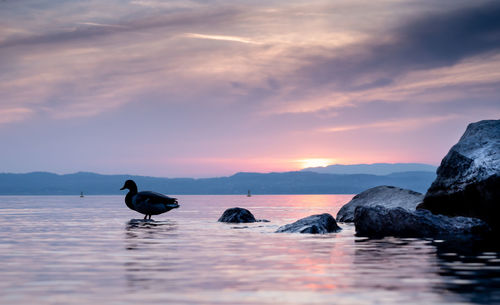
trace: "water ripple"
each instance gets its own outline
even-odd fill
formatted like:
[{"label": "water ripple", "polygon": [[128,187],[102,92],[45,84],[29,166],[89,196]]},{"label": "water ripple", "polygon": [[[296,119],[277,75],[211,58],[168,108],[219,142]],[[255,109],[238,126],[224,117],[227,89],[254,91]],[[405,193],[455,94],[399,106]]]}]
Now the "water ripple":
[{"label": "water ripple", "polygon": [[[500,251],[493,241],[459,241],[391,238],[375,239],[355,237],[353,224],[340,224],[343,229],[340,233],[323,235],[273,234],[279,226],[316,213],[335,213],[353,196],[347,195],[287,196],[177,196],[182,207],[151,220],[135,219],[142,216],[124,207],[123,197],[113,196],[65,197],[0,197],[0,273],[5,280],[0,283],[0,304],[135,304],[139,303],[158,304],[338,304],[487,304],[500,303]],[[258,219],[268,219],[272,222],[238,225],[215,222],[225,209],[234,206],[248,207]]]}]

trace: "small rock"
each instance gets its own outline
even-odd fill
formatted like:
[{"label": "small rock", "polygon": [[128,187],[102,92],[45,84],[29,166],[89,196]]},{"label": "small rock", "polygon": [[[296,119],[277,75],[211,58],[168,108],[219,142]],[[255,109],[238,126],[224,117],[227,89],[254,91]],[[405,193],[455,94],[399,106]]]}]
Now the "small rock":
[{"label": "small rock", "polygon": [[257,221],[252,213],[248,210],[243,208],[236,207],[234,208],[230,208],[224,211],[223,215],[218,219],[218,222],[233,223],[252,223]]},{"label": "small rock", "polygon": [[376,186],[378,187],[371,188],[357,195],[349,202],[342,207],[337,214],[336,220],[340,222],[354,222],[354,212],[356,207],[361,206],[375,206],[379,205],[388,208],[393,208],[400,207],[410,211],[414,211],[418,204],[422,202],[424,195],[414,191],[391,186]]},{"label": "small rock", "polygon": [[322,214],[314,215],[299,220],[293,223],[282,226],[275,233],[301,233],[318,234],[322,234],[336,232],[340,231],[341,229],[337,224],[334,217],[327,213]]},{"label": "small rock", "polygon": [[449,217],[441,215],[435,215],[426,210],[409,211],[405,209],[401,208],[388,209],[382,206],[368,207],[360,206],[355,209],[354,222],[357,235],[361,236],[376,237],[390,236],[405,237],[424,237],[447,236],[457,236],[469,234],[480,234],[487,233],[490,229],[486,222],[476,218],[460,217]]}]

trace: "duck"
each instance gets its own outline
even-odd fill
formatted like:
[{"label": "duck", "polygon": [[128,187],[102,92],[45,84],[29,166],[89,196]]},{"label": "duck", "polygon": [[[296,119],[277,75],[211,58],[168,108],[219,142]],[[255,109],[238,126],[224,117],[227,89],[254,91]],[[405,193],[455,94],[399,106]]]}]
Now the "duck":
[{"label": "duck", "polygon": [[133,210],[145,215],[144,219],[151,219],[151,215],[158,215],[179,207],[178,200],[160,193],[149,191],[143,191],[139,192],[136,183],[132,180],[127,180],[123,186],[120,190],[128,189],[129,191],[125,197],[125,203],[127,207]]}]

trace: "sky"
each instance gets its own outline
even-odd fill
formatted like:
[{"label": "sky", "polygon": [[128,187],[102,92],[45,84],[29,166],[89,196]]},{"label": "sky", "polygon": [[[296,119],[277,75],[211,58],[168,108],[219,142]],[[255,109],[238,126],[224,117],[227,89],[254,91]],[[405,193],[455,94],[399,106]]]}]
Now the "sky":
[{"label": "sky", "polygon": [[451,146],[456,143],[469,123],[485,119],[500,119],[500,1],[441,1],[277,0],[232,1],[88,0],[0,0],[0,172],[48,171],[58,173],[89,171],[107,174],[131,174],[170,177],[206,177],[230,175],[240,171],[264,172],[297,170],[308,166],[387,162],[417,162],[438,165]]}]

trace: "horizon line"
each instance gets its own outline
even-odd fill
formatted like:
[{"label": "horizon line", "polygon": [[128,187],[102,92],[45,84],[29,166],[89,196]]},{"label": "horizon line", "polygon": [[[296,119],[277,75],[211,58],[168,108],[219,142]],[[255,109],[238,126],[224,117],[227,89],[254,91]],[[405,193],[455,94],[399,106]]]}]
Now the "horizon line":
[{"label": "horizon line", "polygon": [[[156,178],[181,179],[204,179],[215,178],[230,177],[240,173],[268,174],[275,173],[287,173],[307,171],[307,169],[317,169],[326,168],[330,166],[343,166],[372,165],[397,165],[401,164],[408,165],[424,165],[431,166],[436,168],[440,166],[428,163],[410,162],[402,162],[391,163],[381,162],[376,163],[367,163],[345,164],[331,164],[326,166],[308,167],[296,170],[284,171],[269,171],[265,172],[249,171],[237,171],[232,174],[224,175],[216,175],[199,177],[181,176],[173,177],[142,174],[120,173],[104,173],[89,171],[82,170],[73,172],[66,172],[66,173],[47,171],[41,170],[37,170],[25,172],[0,172],[0,174],[30,174],[41,173],[52,174],[60,176],[86,173],[107,176],[134,176]],[[335,173],[319,173],[322,174],[337,174]],[[351,173],[354,174],[367,174],[365,173]],[[423,172],[427,172],[429,171],[423,170],[418,170]],[[411,171],[404,171],[407,172],[413,172]],[[377,175],[375,174],[369,174],[372,175]]]}]

